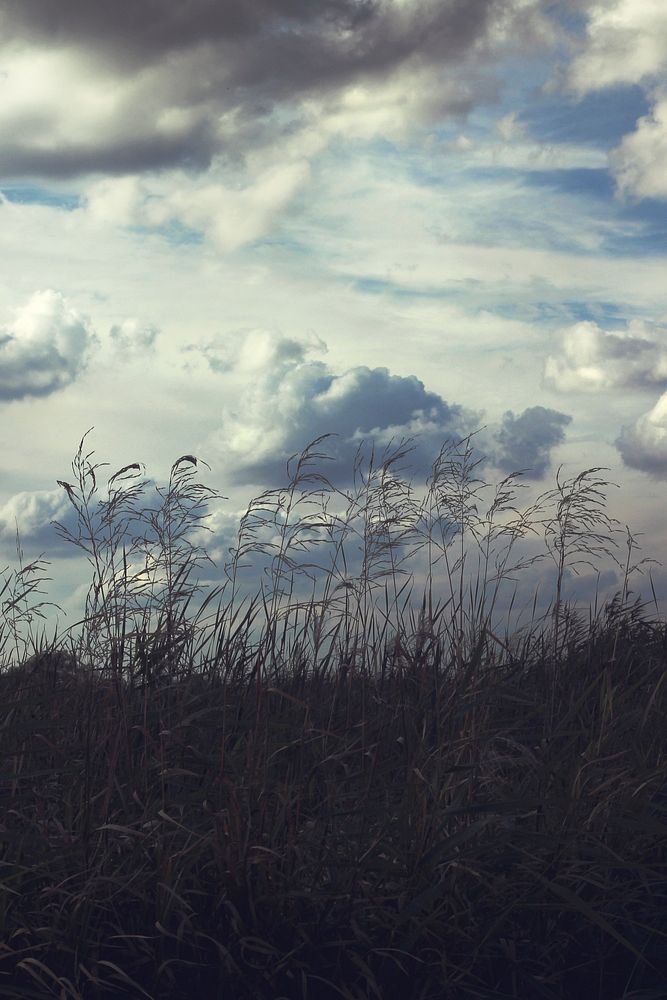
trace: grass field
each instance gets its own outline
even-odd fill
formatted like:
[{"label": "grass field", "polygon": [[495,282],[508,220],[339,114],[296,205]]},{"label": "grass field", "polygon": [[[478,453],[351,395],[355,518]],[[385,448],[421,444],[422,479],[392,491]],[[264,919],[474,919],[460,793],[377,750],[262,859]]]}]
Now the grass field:
[{"label": "grass field", "polygon": [[[135,465],[119,471],[105,488],[84,437],[65,488],[76,516],[59,530],[87,556],[93,578],[80,628],[47,640],[38,628],[44,562],[32,562],[4,576],[0,682],[0,996],[34,998],[309,998],[618,1000],[667,997],[667,630],[654,609],[633,600],[630,583],[639,571],[634,539],[607,515],[604,475],[598,468],[564,480],[522,510],[517,476],[491,489],[477,477],[481,467],[468,440],[445,447],[420,493],[401,471],[406,448],[358,462],[349,488],[326,479],[322,440],[293,462],[286,488],[265,494],[248,509],[222,587],[200,589],[206,565],[205,515],[214,493],[200,483],[193,455],[176,461],[168,486],[150,491]],[[586,612],[566,601],[565,583],[578,568],[616,559],[620,583],[616,598]],[[535,603],[524,627],[513,627],[512,587],[542,561],[553,567],[554,590],[546,614]]]}]

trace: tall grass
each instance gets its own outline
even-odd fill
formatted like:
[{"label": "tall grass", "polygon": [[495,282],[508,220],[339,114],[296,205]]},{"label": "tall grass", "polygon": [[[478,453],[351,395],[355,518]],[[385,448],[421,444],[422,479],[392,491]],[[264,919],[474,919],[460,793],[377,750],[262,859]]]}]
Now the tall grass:
[{"label": "tall grass", "polygon": [[[83,438],[64,488],[75,516],[58,530],[87,557],[93,576],[82,620],[68,634],[48,640],[38,629],[45,564],[38,560],[4,576],[0,719],[0,996],[78,998],[416,998],[660,998],[667,982],[666,626],[630,593],[634,574],[643,570],[634,539],[607,514],[604,470],[591,468],[523,505],[520,475],[488,487],[470,439],[445,445],[421,490],[408,475],[409,444],[358,454],[349,486],[340,486],[327,462],[325,438],[317,441],[289,465],[287,485],[254,499],[243,518],[223,577],[206,589],[206,510],[218,494],[198,481],[200,463],[192,455],[177,459],[166,487],[152,487],[137,464],[125,466],[100,487],[101,469]],[[566,600],[569,578],[614,559],[620,580],[617,596],[587,614]],[[522,578],[532,580],[543,565],[552,565],[552,600],[519,607]]]}]

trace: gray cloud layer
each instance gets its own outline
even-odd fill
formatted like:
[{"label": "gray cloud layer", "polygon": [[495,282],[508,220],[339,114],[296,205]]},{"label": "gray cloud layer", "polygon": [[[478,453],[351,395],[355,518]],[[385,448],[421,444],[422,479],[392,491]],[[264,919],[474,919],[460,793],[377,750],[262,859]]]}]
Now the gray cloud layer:
[{"label": "gray cloud layer", "polygon": [[361,69],[365,73],[385,70],[416,52],[433,59],[445,56],[459,60],[471,45],[487,34],[489,24],[513,10],[513,0],[422,0],[406,4],[389,3],[384,0],[243,0],[193,0],[186,4],[166,4],[160,0],[118,0],[112,5],[91,3],[86,0],[62,0],[56,5],[47,0],[7,0],[0,23],[6,38],[26,38],[39,42],[81,45],[105,52],[115,63],[142,66],[149,60],[196,46],[220,45],[234,68],[234,77],[243,87],[279,78],[283,87],[300,88],[345,77]]},{"label": "gray cloud layer", "polygon": [[[402,81],[406,101],[419,101],[421,113],[432,119],[448,113],[463,114],[494,91],[486,71],[495,54],[529,31],[538,3],[527,6],[514,0],[320,0],[193,0],[189,3],[163,3],[156,0],[123,0],[112,5],[72,0],[8,0],[0,14],[0,38],[18,44],[4,61],[0,91],[5,109],[0,115],[0,172],[8,176],[64,177],[99,171],[120,174],[170,167],[205,168],[215,156],[233,157],[289,134],[313,112],[304,105],[338,98],[346,87],[384,85],[400,72],[423,74],[417,89]],[[32,71],[23,67],[21,46],[28,42],[50,57],[44,65],[32,58]],[[271,115],[278,105],[282,108],[279,122]]]}]

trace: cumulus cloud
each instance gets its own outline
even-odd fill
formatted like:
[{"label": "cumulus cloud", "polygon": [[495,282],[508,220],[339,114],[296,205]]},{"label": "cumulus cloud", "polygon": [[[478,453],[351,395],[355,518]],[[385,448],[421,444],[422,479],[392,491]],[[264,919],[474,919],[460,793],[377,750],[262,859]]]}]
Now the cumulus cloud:
[{"label": "cumulus cloud", "polygon": [[97,339],[88,319],[68,304],[61,294],[52,290],[36,292],[26,305],[16,310],[13,322],[7,327],[0,327],[0,400],[15,400],[30,396],[45,396],[64,388],[77,379],[85,368],[90,351]]},{"label": "cumulus cloud", "polygon": [[545,364],[544,379],[546,384],[561,391],[598,391],[621,387],[653,387],[667,384],[667,328],[639,320],[631,320],[624,332],[610,332],[591,321],[580,322],[562,332],[558,352],[548,357]]},{"label": "cumulus cloud", "polygon": [[261,331],[254,331],[246,337],[233,364],[234,372],[243,388],[236,406],[225,408],[222,426],[214,441],[220,450],[229,456],[233,475],[243,482],[281,481],[284,477],[286,460],[319,435],[333,433],[338,436],[330,440],[328,449],[339,462],[342,475],[349,474],[361,439],[373,437],[379,444],[387,444],[390,439],[419,434],[422,448],[429,445],[423,438],[438,438],[438,448],[446,436],[461,436],[474,429],[474,420],[459,406],[451,406],[436,394],[428,391],[416,376],[395,376],[386,369],[360,366],[336,375],[323,361],[308,357],[320,348],[317,342],[306,343]]},{"label": "cumulus cloud", "polygon": [[582,50],[569,66],[568,85],[579,94],[621,84],[637,84],[659,77],[667,64],[667,8],[662,0],[607,0],[590,4],[585,41]]},{"label": "cumulus cloud", "polygon": [[[231,475],[239,482],[276,483],[284,480],[286,460],[320,435],[335,434],[325,445],[335,462],[330,471],[334,478],[351,475],[354,458],[362,441],[373,442],[376,449],[411,437],[416,444],[409,463],[420,474],[426,473],[446,440],[458,440],[479,429],[482,415],[429,391],[417,376],[392,374],[387,368],[359,366],[337,373],[315,356],[325,346],[314,339],[308,343],[256,330],[244,338],[234,357],[205,348],[205,356],[213,371],[233,374],[238,401],[224,409],[222,426],[211,442],[228,461]],[[532,468],[536,477],[543,473],[548,463],[550,449],[563,439],[562,427],[570,420],[563,414],[537,407],[520,415],[506,414],[499,431],[482,436],[478,443],[489,459],[502,468]]]},{"label": "cumulus cloud", "polygon": [[610,155],[610,165],[619,189],[621,193],[641,198],[667,198],[667,172],[664,167],[667,160],[667,96],[657,100],[650,114],[640,118],[634,131],[624,137],[621,143]]},{"label": "cumulus cloud", "polygon": [[624,428],[615,443],[625,464],[630,467],[647,473],[658,479],[667,479],[667,391],[659,399],[652,409],[643,415],[633,424]]},{"label": "cumulus cloud", "polygon": [[[63,488],[59,487],[49,491],[21,492],[9,498],[0,508],[0,543],[11,545],[15,540],[18,526],[22,543],[29,544],[39,551],[52,555],[67,550],[64,542],[60,539],[51,522],[58,521],[74,526],[74,511]],[[68,547],[73,550],[73,546]]]},{"label": "cumulus cloud", "polygon": [[494,463],[503,471],[509,473],[524,470],[528,478],[538,479],[542,477],[549,467],[551,458],[551,449],[564,441],[565,437],[564,429],[571,421],[571,417],[561,412],[541,406],[534,406],[527,409],[517,416],[508,410],[503,416],[500,427],[495,434],[497,449],[493,457]]},{"label": "cumulus cloud", "polygon": [[659,89],[667,69],[667,5],[661,0],[611,0],[613,2],[589,4],[585,38],[579,54],[572,60],[567,73],[567,86],[580,95],[616,86],[639,85],[646,90],[653,104],[651,113],[639,119],[636,126],[609,155],[609,167],[616,181],[619,192],[641,198],[667,198],[667,181],[665,177],[664,164],[667,147],[667,99]]},{"label": "cumulus cloud", "polygon": [[[333,134],[385,134],[451,114],[462,115],[495,92],[489,72],[497,55],[547,31],[538,0],[365,0],[271,0],[199,0],[186,4],[157,4],[155,0],[125,0],[112,6],[69,0],[53,5],[40,0],[9,1],[0,14],[0,35],[6,42],[0,86],[0,171],[13,176],[65,177],[97,172],[125,176],[168,168],[206,169],[217,156],[237,164],[249,152],[263,145],[279,145],[316,122],[317,142]],[[128,189],[114,193],[122,201],[133,196]]]}]

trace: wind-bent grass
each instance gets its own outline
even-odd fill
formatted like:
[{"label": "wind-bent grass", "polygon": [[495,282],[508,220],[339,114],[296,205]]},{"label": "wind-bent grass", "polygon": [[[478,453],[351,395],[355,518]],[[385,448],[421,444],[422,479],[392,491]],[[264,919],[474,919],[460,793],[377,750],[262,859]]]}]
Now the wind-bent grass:
[{"label": "wind-bent grass", "polygon": [[[566,601],[567,573],[615,556],[617,525],[605,512],[603,469],[587,470],[521,508],[518,476],[487,488],[469,440],[444,447],[421,493],[406,476],[407,446],[357,461],[349,489],[327,479],[322,438],[292,463],[287,487],[266,493],[248,507],[222,586],[203,591],[203,517],[215,493],[197,482],[194,456],[178,459],[165,489],[152,489],[134,464],[113,475],[103,496],[98,493],[99,469],[83,439],[73,464],[74,482],[65,484],[76,522],[59,530],[88,557],[93,576],[84,618],[66,642],[38,640],[34,630],[45,563],[21,564],[2,589],[4,672],[0,674],[0,996],[44,998],[356,998],[548,998],[660,998],[667,980],[667,629],[630,595],[636,544],[628,532],[617,597],[587,618]],[[553,562],[555,586],[549,610],[517,630],[513,591],[545,558]]]}]

